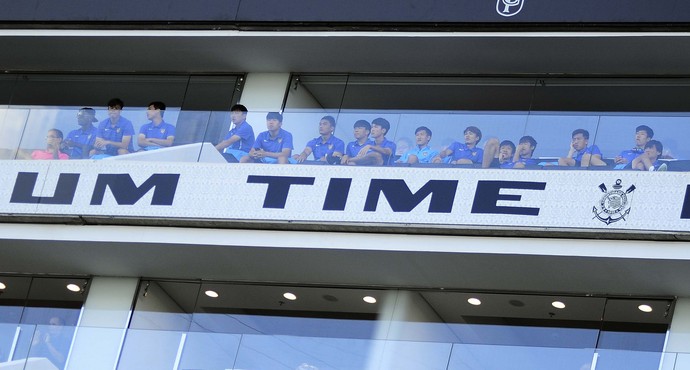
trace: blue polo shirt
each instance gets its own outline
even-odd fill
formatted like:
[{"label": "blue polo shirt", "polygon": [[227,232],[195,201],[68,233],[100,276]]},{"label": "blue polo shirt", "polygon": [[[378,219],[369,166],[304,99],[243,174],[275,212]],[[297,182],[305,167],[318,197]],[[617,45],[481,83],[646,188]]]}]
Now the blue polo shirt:
[{"label": "blue polo shirt", "polygon": [[416,147],[408,151],[401,156],[398,162],[406,163],[411,155],[416,155],[420,163],[424,163],[426,164],[431,163],[432,159],[439,154],[439,152],[431,149],[429,146],[422,148]]},{"label": "blue polo shirt", "polygon": [[601,156],[602,154],[600,150],[597,145],[591,145],[580,151],[577,151],[574,156],[573,159],[578,162],[581,162],[583,155],[588,153],[593,156],[594,155],[599,155]]},{"label": "blue polo shirt", "polygon": [[515,164],[518,163],[522,163],[526,166],[529,166],[536,165],[540,162],[536,159],[532,158],[520,158],[517,162],[509,161],[511,162],[506,162],[501,165],[500,164],[500,168],[514,168]]},{"label": "blue polo shirt", "polygon": [[75,146],[69,147],[68,155],[70,156],[70,159],[82,159],[83,157],[82,146],[86,145],[92,147],[95,141],[96,137],[98,133],[98,128],[94,126],[91,126],[85,131],[80,128],[72,131],[68,133],[67,139],[75,143]]},{"label": "blue polo shirt", "polygon": [[240,137],[240,140],[236,141],[226,148],[226,152],[229,149],[240,150],[248,153],[254,144],[255,140],[253,129],[245,120],[240,124],[234,126],[225,136],[224,140],[229,140],[232,136],[236,135]]},{"label": "blue polo shirt", "polygon": [[452,161],[456,161],[462,159],[468,159],[475,163],[479,163],[482,161],[483,153],[483,149],[477,148],[476,146],[473,148],[469,148],[466,144],[455,141],[447,149],[452,151]]},{"label": "blue polo shirt", "polygon": [[397,146],[394,142],[389,140],[384,137],[384,139],[381,144],[373,144],[383,148],[387,148],[391,149],[391,154],[389,155],[380,154],[382,155],[383,162],[383,165],[387,165],[391,164],[390,160],[393,155],[395,154]]},{"label": "blue polo shirt", "polygon": [[346,150],[345,154],[350,157],[356,157],[363,147],[367,145],[376,145],[373,141],[369,139],[365,143],[361,145],[356,141],[351,142],[347,144]]},{"label": "blue polo shirt", "polygon": [[644,149],[635,147],[629,150],[622,151],[622,152],[618,155],[626,159],[628,163],[630,163],[639,155],[644,153]]},{"label": "blue polo shirt", "polygon": [[275,138],[270,138],[270,132],[268,131],[261,132],[257,137],[252,148],[257,149],[262,149],[268,152],[278,153],[286,148],[293,149],[293,143],[292,134],[286,131],[281,128]]},{"label": "blue polo shirt", "polygon": [[[123,117],[121,116],[114,126],[111,125],[110,118],[100,122],[97,136],[105,140],[116,142],[122,142],[123,136],[134,136],[135,131],[131,122]],[[114,156],[118,154],[118,148],[108,145],[105,149],[105,154]],[[127,149],[131,152],[134,152],[133,140],[131,140]]]},{"label": "blue polo shirt", "polygon": [[309,141],[306,146],[311,148],[314,159],[318,161],[325,157],[327,155],[336,152],[344,153],[344,142],[335,136],[331,135],[327,141],[323,142],[322,138],[320,137],[315,138]]},{"label": "blue polo shirt", "polygon": [[164,121],[162,121],[159,125],[155,125],[152,121],[144,125],[140,128],[139,134],[143,134],[147,138],[162,139],[166,139],[171,136],[175,137],[175,126],[171,125]]}]

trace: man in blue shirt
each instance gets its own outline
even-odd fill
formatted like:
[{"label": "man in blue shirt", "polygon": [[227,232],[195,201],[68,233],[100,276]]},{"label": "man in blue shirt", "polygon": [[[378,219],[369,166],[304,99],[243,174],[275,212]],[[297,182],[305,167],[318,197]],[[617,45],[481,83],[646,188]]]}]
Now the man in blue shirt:
[{"label": "man in blue shirt", "polygon": [[356,141],[349,142],[346,147],[344,155],[341,160],[341,164],[347,164],[350,159],[356,157],[365,146],[373,144],[373,141],[369,139],[369,137],[371,130],[371,125],[368,121],[364,120],[359,120],[354,123],[353,128],[353,135]]},{"label": "man in blue shirt", "polygon": [[123,101],[115,97],[108,102],[108,112],[109,118],[100,122],[96,139],[94,143],[94,149],[90,150],[92,158],[99,158],[127,154],[134,151],[133,146],[132,137],[134,133],[132,122],[121,116],[121,112],[124,107]]},{"label": "man in blue shirt", "polygon": [[632,169],[646,171],[655,171],[653,170],[665,171],[667,167],[666,163],[661,163],[659,160],[663,152],[663,147],[662,143],[656,140],[650,140],[645,144],[644,153],[636,157],[632,162]]},{"label": "man in blue shirt", "polygon": [[254,144],[255,138],[252,126],[247,123],[246,120],[248,110],[244,105],[236,104],[231,109],[231,121],[234,126],[226,135],[223,141],[215,145],[216,149],[223,153],[227,153],[233,156],[238,160],[247,155]]},{"label": "man in blue shirt", "polygon": [[629,150],[624,150],[616,157],[614,159],[615,164],[614,169],[618,169],[631,168],[631,164],[634,159],[645,152],[645,145],[654,137],[654,131],[649,126],[641,125],[636,128],[635,141],[635,147]]},{"label": "man in blue shirt", "polygon": [[380,117],[373,120],[371,125],[370,133],[374,143],[367,144],[362,147],[357,155],[348,159],[347,162],[348,165],[390,165],[390,159],[396,150],[396,145],[393,141],[387,140],[385,136],[390,129],[390,123],[385,119]]},{"label": "man in blue shirt", "polygon": [[95,110],[91,108],[85,107],[80,109],[77,115],[77,119],[79,127],[81,128],[71,131],[63,143],[67,149],[67,153],[71,159],[87,159],[93,146],[97,136],[98,130],[92,123],[98,121],[95,116]]},{"label": "man in blue shirt", "polygon": [[165,122],[163,118],[166,106],[163,102],[157,101],[149,103],[147,110],[147,117],[150,121],[149,123],[142,126],[139,133],[137,142],[141,150],[153,150],[172,146],[175,135],[175,127],[169,123]]},{"label": "man in blue shirt", "polygon": [[451,155],[450,162],[452,164],[466,164],[481,163],[483,156],[483,150],[477,147],[478,142],[481,140],[482,134],[480,129],[474,126],[469,126],[464,131],[464,143],[454,142],[446,149],[440,152],[439,155],[432,159],[433,163],[438,163],[447,162],[443,160]]},{"label": "man in blue shirt", "polygon": [[559,158],[558,165],[563,166],[590,167],[590,165],[595,166],[605,166],[606,164],[602,159],[602,154],[597,145],[588,146],[589,132],[583,129],[577,129],[572,132],[571,138],[572,139],[569,151],[566,157]]},{"label": "man in blue shirt", "polygon": [[283,116],[277,112],[269,112],[266,117],[267,127],[268,130],[260,133],[257,137],[252,148],[247,156],[243,156],[240,161],[242,163],[275,163],[284,164],[288,163],[293,147],[293,143],[292,134],[282,129]]},{"label": "man in blue shirt", "polygon": [[439,154],[439,152],[431,149],[428,145],[432,137],[432,131],[428,128],[424,126],[420,126],[415,131],[415,140],[416,146],[406,152],[398,159],[397,163],[403,163],[416,164],[420,163],[425,164],[431,163],[431,160]]},{"label": "man in blue shirt", "polygon": [[512,161],[503,163],[500,168],[513,168],[518,169],[525,168],[528,166],[536,165],[538,161],[532,157],[537,145],[536,140],[531,136],[523,136],[519,141],[518,145],[516,148]]},{"label": "man in blue shirt", "polygon": [[320,136],[309,141],[302,153],[293,157],[296,162],[300,163],[304,162],[312,153],[315,161],[327,161],[327,157],[329,156],[338,158],[343,156],[345,146],[343,141],[333,135],[334,133],[336,125],[334,117],[330,116],[324,116],[319,123],[319,132]]}]

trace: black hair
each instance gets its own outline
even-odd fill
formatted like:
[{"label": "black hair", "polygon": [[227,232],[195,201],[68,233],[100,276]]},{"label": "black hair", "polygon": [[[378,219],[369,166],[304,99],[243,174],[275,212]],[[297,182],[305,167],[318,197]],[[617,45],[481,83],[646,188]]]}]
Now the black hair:
[{"label": "black hair", "polygon": [[660,156],[663,152],[663,145],[660,141],[656,140],[650,140],[650,141],[646,143],[644,148],[646,149],[647,148],[655,147],[656,149],[660,154]]},{"label": "black hair", "polygon": [[55,132],[56,136],[61,139],[65,138],[64,137],[63,132],[61,130],[54,128],[52,129],[51,129],[47,132]]},{"label": "black hair", "polygon": [[432,136],[432,132],[428,127],[424,126],[420,126],[415,130],[415,134],[416,134],[421,131],[426,131],[426,133],[430,136]]},{"label": "black hair", "polygon": [[239,111],[245,113],[249,112],[248,111],[246,107],[244,105],[240,104],[236,104],[232,106],[230,110],[232,112]]},{"label": "black hair", "polygon": [[519,140],[519,144],[525,143],[529,143],[532,148],[533,146],[535,150],[538,142],[531,136],[524,136]]},{"label": "black hair", "polygon": [[120,108],[124,108],[124,103],[121,99],[117,98],[113,98],[108,101],[107,106],[110,107],[120,106]]},{"label": "black hair", "polygon": [[336,123],[335,118],[329,115],[322,117],[321,120],[325,120],[329,122],[333,128],[334,130],[336,127]]},{"label": "black hair", "polygon": [[584,139],[588,140],[589,138],[589,133],[587,130],[583,129],[577,129],[573,131],[571,137],[573,138],[578,134],[582,134],[584,138]]},{"label": "black hair", "polygon": [[166,104],[160,101],[153,101],[148,104],[147,107],[149,107],[153,106],[155,110],[156,109],[160,110],[161,116],[163,116],[166,108]]},{"label": "black hair", "polygon": [[283,115],[278,112],[268,112],[266,118],[266,120],[270,120],[275,119],[282,123],[283,119]]},{"label": "black hair", "polygon": [[354,123],[353,128],[357,128],[360,127],[364,128],[369,131],[371,130],[371,125],[368,121],[364,120],[359,120]]},{"label": "black hair", "polygon": [[501,142],[499,146],[499,149],[504,146],[508,146],[511,147],[512,152],[515,153],[516,147],[514,143],[512,141],[508,140],[505,140]]}]

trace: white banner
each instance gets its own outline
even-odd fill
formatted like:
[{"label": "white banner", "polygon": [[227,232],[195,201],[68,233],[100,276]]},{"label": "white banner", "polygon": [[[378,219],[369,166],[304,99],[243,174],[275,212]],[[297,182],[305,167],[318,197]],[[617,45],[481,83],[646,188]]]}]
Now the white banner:
[{"label": "white banner", "polygon": [[679,172],[492,170],[452,168],[365,167],[303,165],[280,165],[83,161],[4,161],[1,172],[0,212],[5,214],[111,216],[229,220],[294,221],[313,223],[341,222],[361,224],[382,223],[387,224],[493,226],[642,230],[687,232],[690,228],[689,176]]}]

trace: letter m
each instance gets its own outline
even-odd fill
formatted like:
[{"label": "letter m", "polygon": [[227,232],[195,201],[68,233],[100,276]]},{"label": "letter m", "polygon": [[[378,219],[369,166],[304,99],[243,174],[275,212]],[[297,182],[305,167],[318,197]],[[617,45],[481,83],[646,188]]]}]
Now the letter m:
[{"label": "letter m", "polygon": [[458,180],[430,180],[420,189],[416,193],[412,193],[404,180],[394,179],[372,179],[370,185],[365,204],[364,211],[376,211],[380,193],[383,193],[389,204],[394,212],[409,212],[413,209],[428,196],[431,195],[431,198],[428,212],[433,213],[451,213],[458,183]]},{"label": "letter m", "polygon": [[152,189],[154,189],[151,205],[172,205],[176,189],[179,179],[180,174],[154,174],[147,179],[144,183],[137,187],[129,174],[99,174],[96,183],[90,204],[93,205],[100,205],[102,204],[106,188],[109,188],[115,199],[118,205],[133,205]]}]

